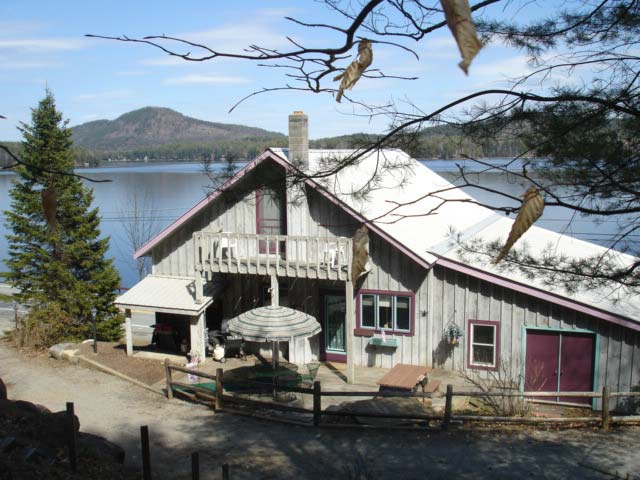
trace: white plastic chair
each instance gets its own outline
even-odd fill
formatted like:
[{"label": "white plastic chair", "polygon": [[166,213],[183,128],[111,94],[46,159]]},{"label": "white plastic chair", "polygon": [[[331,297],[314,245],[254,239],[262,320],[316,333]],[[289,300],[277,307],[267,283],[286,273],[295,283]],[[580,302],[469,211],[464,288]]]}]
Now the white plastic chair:
[{"label": "white plastic chair", "polygon": [[229,232],[221,232],[221,236],[217,245],[218,258],[222,259],[222,254],[223,248],[227,250],[226,258],[238,258],[238,241],[237,237],[233,238],[227,235],[233,235]]}]

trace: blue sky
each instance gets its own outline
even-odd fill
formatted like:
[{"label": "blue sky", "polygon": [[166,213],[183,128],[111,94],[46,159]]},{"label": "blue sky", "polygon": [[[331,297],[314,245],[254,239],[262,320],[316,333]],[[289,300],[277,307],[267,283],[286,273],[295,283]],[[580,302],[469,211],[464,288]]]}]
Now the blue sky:
[{"label": "blue sky", "polygon": [[[389,125],[387,119],[355,116],[349,104],[337,104],[330,96],[291,92],[277,92],[254,97],[229,114],[228,110],[240,98],[260,88],[281,86],[284,82],[283,71],[261,68],[254,63],[228,60],[200,63],[189,63],[170,58],[149,46],[86,38],[83,34],[126,35],[131,37],[163,33],[197,40],[222,50],[239,51],[251,44],[283,49],[287,47],[286,34],[306,45],[320,45],[332,39],[327,32],[298,27],[283,19],[286,15],[313,22],[335,22],[336,17],[320,3],[305,0],[245,1],[100,1],[54,1],[2,0],[0,11],[0,113],[8,118],[0,121],[0,140],[16,140],[21,137],[16,128],[20,121],[28,122],[31,108],[41,99],[47,86],[53,91],[60,109],[73,125],[104,118],[112,119],[131,110],[146,106],[168,107],[190,116],[211,121],[245,124],[286,133],[287,115],[294,110],[303,110],[309,114],[311,139],[362,131],[381,132]],[[461,95],[482,88],[504,86],[505,78],[523,73],[528,67],[523,53],[500,46],[486,46],[474,60],[467,78],[458,67],[459,54],[448,30],[444,29],[417,46],[420,60],[391,47],[375,46],[373,67],[381,68],[389,75],[420,76],[417,81],[363,79],[354,89],[354,99],[379,104],[392,99],[401,103],[408,99],[428,111]]]}]

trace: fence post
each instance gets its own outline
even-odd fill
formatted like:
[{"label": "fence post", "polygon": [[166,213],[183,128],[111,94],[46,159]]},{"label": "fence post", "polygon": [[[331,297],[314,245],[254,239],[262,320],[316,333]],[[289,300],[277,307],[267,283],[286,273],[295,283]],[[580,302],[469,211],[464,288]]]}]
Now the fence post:
[{"label": "fence post", "polygon": [[314,381],[313,386],[313,423],[315,427],[319,426],[321,422],[321,383],[318,381]]},{"label": "fence post", "polygon": [[199,453],[194,451],[191,455],[192,478],[192,480],[199,480],[200,477],[199,472],[200,474],[199,461]]},{"label": "fence post", "polygon": [[442,430],[447,430],[451,419],[452,410],[453,390],[453,385],[449,384],[448,383],[446,391],[446,399],[444,417],[442,425]]},{"label": "fence post", "polygon": [[229,465],[225,463],[225,464],[222,465],[222,480],[229,480]]},{"label": "fence post", "polygon": [[223,406],[223,369],[219,368],[216,371],[216,381],[215,410],[217,411],[222,410]]},{"label": "fence post", "polygon": [[151,467],[150,456],[149,437],[148,426],[140,426],[141,438],[141,442],[143,474],[143,480],[151,480]]},{"label": "fence post", "polygon": [[78,449],[77,448],[77,436],[75,420],[74,407],[74,402],[66,402],[67,422],[67,428],[69,429],[68,436],[68,454],[70,466],[72,471],[77,472]]},{"label": "fence post", "polygon": [[609,402],[610,399],[609,394],[609,390],[607,386],[603,386],[602,391],[602,430],[608,431],[610,426],[610,422],[609,409],[610,411]]},{"label": "fence post", "polygon": [[170,362],[168,358],[165,358],[164,365],[165,365],[166,381],[167,398],[169,399],[173,399],[172,380],[172,375],[170,366]]}]

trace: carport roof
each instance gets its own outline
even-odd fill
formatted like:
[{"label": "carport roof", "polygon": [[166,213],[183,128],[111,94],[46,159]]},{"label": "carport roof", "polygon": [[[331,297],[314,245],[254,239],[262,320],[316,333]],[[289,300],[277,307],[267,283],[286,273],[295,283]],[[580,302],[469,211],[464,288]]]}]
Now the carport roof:
[{"label": "carport roof", "polygon": [[147,309],[159,312],[199,316],[221,291],[221,285],[215,282],[208,283],[204,293],[202,303],[196,303],[195,296],[195,279],[191,277],[181,277],[153,275],[149,275],[115,300],[116,307],[128,309]]}]

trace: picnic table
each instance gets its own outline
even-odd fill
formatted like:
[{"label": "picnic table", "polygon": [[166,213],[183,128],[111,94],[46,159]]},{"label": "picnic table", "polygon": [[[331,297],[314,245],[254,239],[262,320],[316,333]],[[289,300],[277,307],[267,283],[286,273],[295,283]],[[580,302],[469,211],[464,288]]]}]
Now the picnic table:
[{"label": "picnic table", "polygon": [[381,390],[386,389],[390,389],[414,391],[418,385],[422,386],[424,392],[434,392],[438,387],[440,382],[436,381],[429,382],[428,375],[431,371],[430,367],[404,364],[397,364],[379,380],[377,382]]}]

